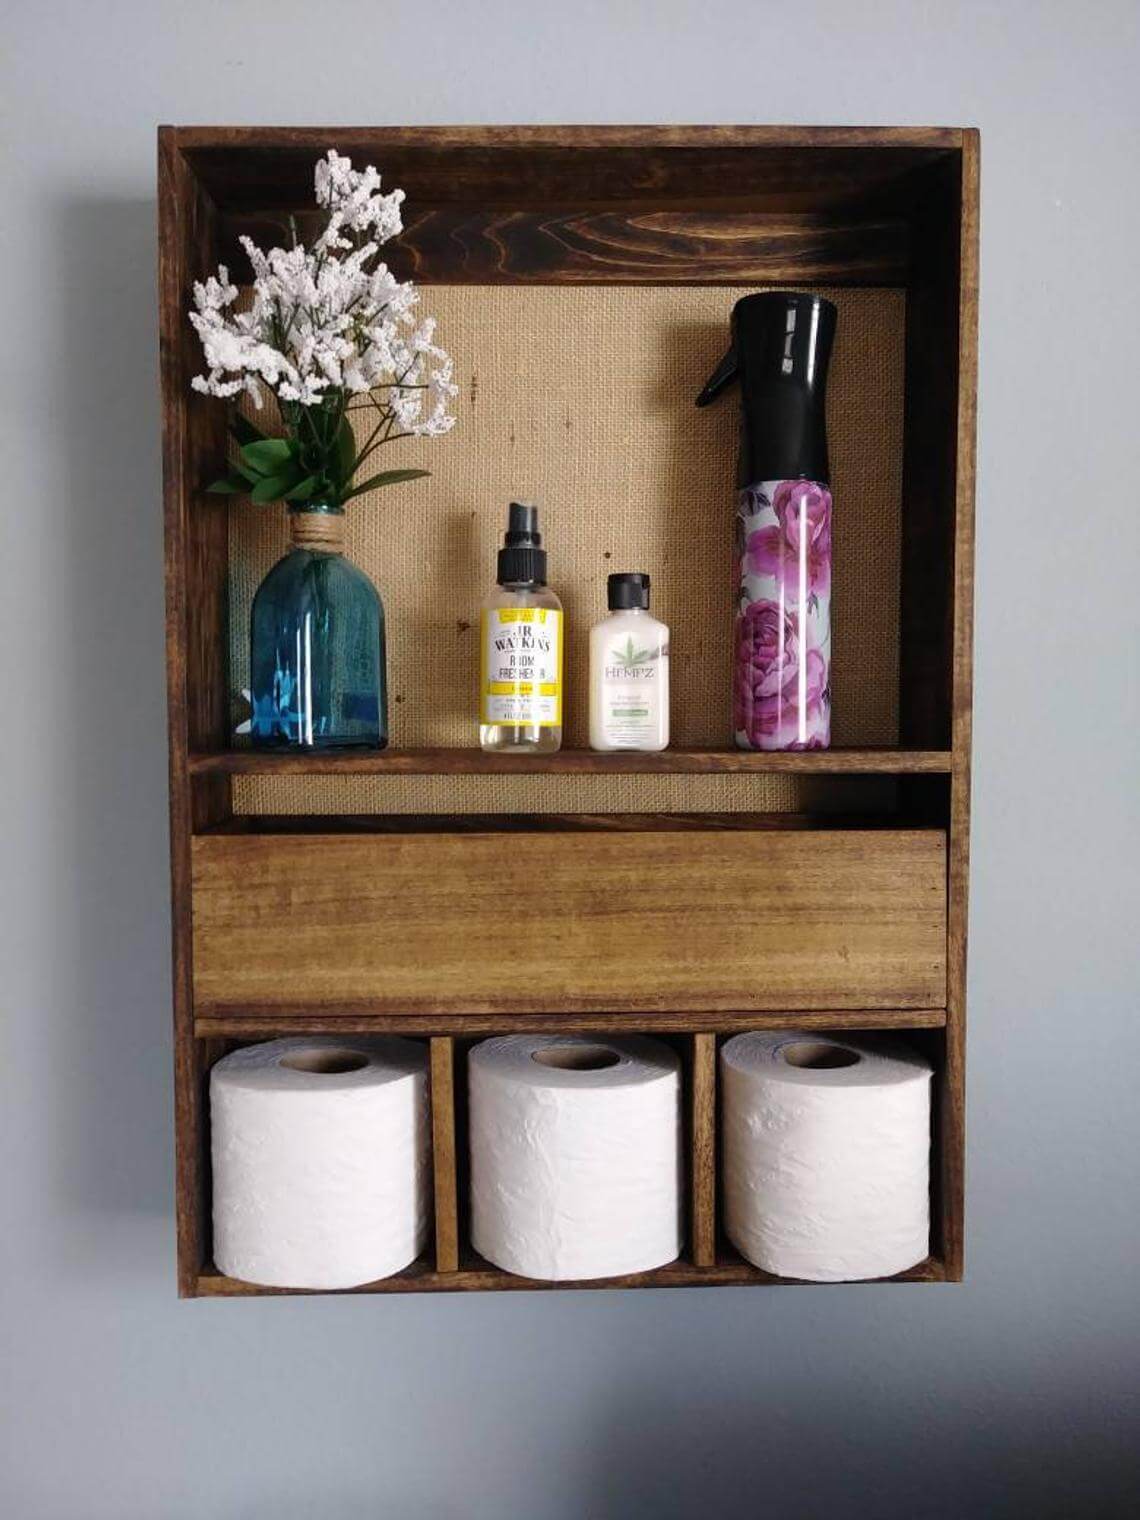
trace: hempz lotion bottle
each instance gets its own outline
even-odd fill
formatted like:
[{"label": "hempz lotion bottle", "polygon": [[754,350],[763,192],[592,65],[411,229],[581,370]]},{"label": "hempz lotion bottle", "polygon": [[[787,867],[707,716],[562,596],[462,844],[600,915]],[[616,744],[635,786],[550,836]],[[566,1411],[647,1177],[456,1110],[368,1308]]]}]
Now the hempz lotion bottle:
[{"label": "hempz lotion bottle", "polygon": [[485,603],[481,614],[480,743],[483,750],[522,753],[552,753],[560,749],[562,734],[563,613],[559,599],[546,585],[546,558],[537,524],[537,507],[531,503],[511,502],[503,548],[498,553],[497,589]]},{"label": "hempz lotion bottle", "polygon": [[650,577],[642,573],[621,573],[608,576],[607,593],[609,616],[593,627],[590,634],[590,746],[597,751],[630,750],[652,752],[664,751],[669,741],[669,628],[649,613]]}]

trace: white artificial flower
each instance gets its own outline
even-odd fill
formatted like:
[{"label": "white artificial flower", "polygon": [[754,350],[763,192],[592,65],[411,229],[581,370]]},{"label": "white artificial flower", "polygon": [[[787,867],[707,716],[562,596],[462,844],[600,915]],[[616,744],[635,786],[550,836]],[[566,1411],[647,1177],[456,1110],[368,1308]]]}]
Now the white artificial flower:
[{"label": "white artificial flower", "polygon": [[[315,170],[316,203],[328,214],[324,229],[311,247],[259,249],[247,236],[240,239],[253,271],[252,303],[247,311],[230,313],[239,293],[224,266],[204,282],[195,284],[191,320],[202,342],[208,372],[192,379],[194,390],[226,398],[245,391],[261,406],[263,386],[283,401],[305,407],[320,406],[331,396],[373,394],[379,408],[390,412],[392,434],[440,435],[454,424],[447,407],[457,392],[448,355],[434,343],[434,321],[412,317],[419,298],[412,281],[400,282],[377,257],[381,245],[402,230],[402,190],[381,194],[379,173],[372,165],[356,172],[348,158],[331,149]],[[374,393],[388,391],[382,401]]]}]

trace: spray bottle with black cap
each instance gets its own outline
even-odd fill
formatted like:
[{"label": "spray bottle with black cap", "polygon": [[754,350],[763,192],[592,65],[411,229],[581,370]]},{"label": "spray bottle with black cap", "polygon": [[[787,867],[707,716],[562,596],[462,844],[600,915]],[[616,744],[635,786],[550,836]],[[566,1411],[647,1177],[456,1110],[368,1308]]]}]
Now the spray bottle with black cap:
[{"label": "spray bottle with black cap", "polygon": [[734,656],[734,728],[737,747],[755,750],[797,750],[827,748],[830,742],[830,677],[831,501],[825,413],[826,378],[837,316],[834,305],[813,294],[776,292],[744,296],[733,308],[731,348],[696,400],[705,406],[735,379],[741,384],[742,424],[738,477],[736,550],[737,592]]},{"label": "spray bottle with black cap", "polygon": [[560,600],[546,585],[547,558],[538,528],[537,506],[527,502],[511,502],[503,547],[498,552],[497,589],[484,604],[481,617],[480,742],[484,750],[524,753],[551,753],[560,749],[562,732],[563,613]]}]

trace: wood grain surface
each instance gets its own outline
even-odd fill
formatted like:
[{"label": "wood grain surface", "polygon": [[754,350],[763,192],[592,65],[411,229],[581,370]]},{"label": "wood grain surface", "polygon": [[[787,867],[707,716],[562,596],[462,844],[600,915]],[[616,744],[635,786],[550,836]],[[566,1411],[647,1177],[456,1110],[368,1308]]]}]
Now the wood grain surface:
[{"label": "wood grain surface", "polygon": [[207,459],[221,457],[225,412],[190,394],[190,378],[197,366],[183,304],[190,283],[208,263],[216,246],[216,216],[168,131],[160,134],[158,146],[159,344],[163,423],[162,449],[165,562],[167,709],[168,739],[176,1152],[175,1173],[179,1292],[191,1295],[206,1246],[207,1178],[203,1071],[209,1051],[196,1046],[193,1025],[190,840],[194,829],[214,825],[229,815],[231,782],[225,774],[190,776],[189,751],[225,743],[225,612],[227,513],[218,501],[196,510],[198,473]]},{"label": "wood grain surface", "polygon": [[454,1272],[458,1266],[459,1235],[458,1228],[454,1067],[454,1040],[449,1037],[434,1037],[430,1043],[430,1056],[436,1270],[441,1273]]},{"label": "wood grain surface", "polygon": [[534,841],[508,834],[332,836],[207,836],[194,839],[194,982],[198,1013],[247,999],[287,1010],[353,1002],[370,1011],[471,1012],[941,1006],[945,997],[945,837],[939,831],[694,832],[547,834]]},{"label": "wood grain surface", "polygon": [[877,1030],[942,1029],[947,1021],[945,1008],[841,1009],[782,1011],[732,1010],[640,1013],[600,1012],[552,1015],[531,1013],[459,1014],[363,1013],[357,1004],[324,1005],[319,1013],[295,1011],[284,1017],[277,1006],[246,1003],[235,1005],[213,1004],[210,1012],[195,1019],[195,1033],[198,1039],[222,1038],[239,1043],[298,1034],[371,1034],[436,1035],[444,1025],[454,1036],[480,1037],[500,1033],[557,1032],[732,1033],[750,1029]]},{"label": "wood grain surface", "polygon": [[[488,210],[464,204],[422,208],[422,189],[416,185],[416,206],[406,217],[402,236],[385,251],[394,275],[433,285],[466,284],[805,284],[901,285],[906,283],[909,254],[908,225],[901,218],[825,212],[765,212],[708,206],[698,210],[676,208],[604,209],[557,208]],[[248,259],[238,238],[247,234],[260,246],[283,245],[290,235],[289,216],[237,213],[223,220],[220,233],[221,252],[237,279],[248,279]],[[315,213],[302,211],[293,216],[302,240],[311,240],[321,229]]]},{"label": "wood grain surface", "polygon": [[692,1056],[689,1075],[690,1089],[690,1227],[692,1260],[695,1267],[710,1267],[716,1261],[716,1210],[717,1180],[716,1111],[717,1043],[715,1033],[697,1033],[692,1038]]},{"label": "wood grain surface", "polygon": [[[472,1253],[465,1253],[459,1271],[440,1273],[425,1259],[400,1274],[349,1290],[357,1294],[456,1291],[529,1291],[583,1289],[724,1286],[743,1285],[842,1287],[834,1284],[802,1284],[799,1280],[778,1278],[746,1263],[733,1252],[724,1252],[714,1265],[698,1266],[683,1258],[662,1268],[620,1277],[568,1282],[550,1282],[517,1276],[496,1268]],[[224,1276],[209,1266],[197,1278],[196,1291],[199,1296],[241,1297],[246,1296],[275,1296],[294,1292],[309,1293],[313,1291],[261,1287]],[[944,1280],[945,1273],[940,1259],[932,1257],[885,1281],[896,1282],[931,1282]]]},{"label": "wood grain surface", "polygon": [[972,742],[972,702],[977,381],[978,356],[980,139],[976,130],[965,131],[961,164],[958,349],[955,445],[955,525],[953,543],[953,643],[951,689],[953,772],[950,804],[946,1055],[939,1077],[939,1176],[941,1243],[947,1280],[958,1281],[964,1275],[966,991]]}]

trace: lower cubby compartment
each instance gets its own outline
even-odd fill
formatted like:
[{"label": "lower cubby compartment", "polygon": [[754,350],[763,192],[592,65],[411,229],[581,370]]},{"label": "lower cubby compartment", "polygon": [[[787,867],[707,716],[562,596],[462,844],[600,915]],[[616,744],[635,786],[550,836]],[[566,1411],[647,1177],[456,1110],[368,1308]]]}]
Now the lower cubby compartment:
[{"label": "lower cubby compartment", "polygon": [[[882,1013],[832,1013],[737,1016],[732,1021],[709,1019],[712,1027],[674,1028],[665,1014],[646,1020],[596,1016],[567,1021],[549,1019],[475,1020],[477,1027],[450,1034],[399,1028],[413,1037],[426,1035],[429,1051],[435,1232],[419,1260],[396,1275],[337,1292],[364,1293],[443,1292],[711,1286],[800,1285],[798,1279],[773,1276],[745,1262],[724,1235],[720,1218],[718,1050],[724,1039],[744,1028],[799,1029],[839,1035],[854,1028],[887,1031],[924,1053],[932,1064],[931,1249],[927,1259],[894,1276],[873,1281],[924,1282],[956,1280],[961,1274],[947,1258],[947,1244],[958,1240],[956,1197],[959,1116],[954,1109],[953,1049],[941,1009],[910,1013],[899,1010]],[[508,1273],[477,1256],[470,1243],[467,1143],[467,1058],[472,1045],[490,1033],[523,1032],[523,1025],[549,1033],[648,1034],[672,1044],[682,1059],[684,1249],[676,1260],[650,1271],[581,1281],[544,1281]],[[233,1297],[330,1291],[261,1286],[222,1275],[211,1262],[208,1071],[213,1062],[238,1045],[278,1035],[390,1032],[394,1019],[383,1020],[384,1030],[363,1019],[342,1021],[358,1027],[330,1030],[331,1019],[302,1027],[244,1029],[199,1040],[202,1101],[199,1202],[201,1255],[183,1291],[190,1296]]]}]

